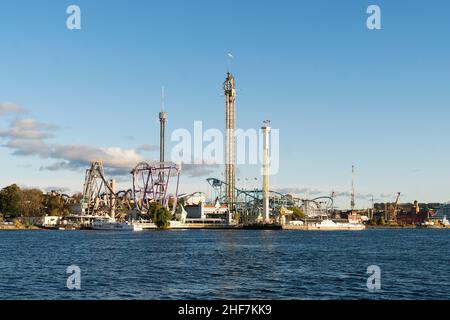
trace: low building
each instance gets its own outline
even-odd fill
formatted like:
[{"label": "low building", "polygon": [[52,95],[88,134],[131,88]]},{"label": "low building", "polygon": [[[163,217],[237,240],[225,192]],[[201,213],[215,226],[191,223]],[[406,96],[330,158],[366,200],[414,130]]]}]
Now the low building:
[{"label": "low building", "polygon": [[227,205],[223,205],[217,204],[215,205],[204,205],[203,208],[204,213],[207,218],[214,218],[225,217],[228,213],[228,207]]},{"label": "low building", "polygon": [[62,218],[58,216],[44,216],[43,218],[42,225],[47,227],[54,226],[55,226],[61,223],[61,220]]},{"label": "low building", "polygon": [[228,215],[228,208],[226,205],[222,205],[218,203],[215,205],[201,203],[197,205],[189,205],[185,206],[185,211],[186,209],[187,215],[186,220],[192,222],[197,220],[203,223],[213,222],[214,223],[227,221]]}]

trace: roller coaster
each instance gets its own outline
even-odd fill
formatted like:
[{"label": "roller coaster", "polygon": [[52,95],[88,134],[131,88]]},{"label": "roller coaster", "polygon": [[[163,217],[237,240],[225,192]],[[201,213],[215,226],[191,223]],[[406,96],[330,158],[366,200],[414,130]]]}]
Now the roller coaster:
[{"label": "roller coaster", "polygon": [[[104,172],[102,161],[93,161],[89,169],[86,170],[85,179],[81,201],[81,211],[84,216],[104,217],[108,216],[112,218],[132,216],[136,218],[139,216],[148,216],[150,203],[157,202],[174,213],[177,206],[179,181],[179,177],[181,170],[179,166],[171,162],[153,163],[141,162],[131,171],[132,177],[132,188],[127,190],[115,191],[115,181],[107,179]],[[169,183],[175,178],[175,194],[169,195]]]},{"label": "roller coaster", "polygon": [[[178,194],[181,167],[171,162],[157,162],[153,163],[141,162],[131,171],[132,179],[132,188],[127,190],[115,191],[115,181],[106,179],[102,163],[98,161],[94,161],[86,172],[81,202],[82,215],[96,217],[101,216],[118,217],[149,218],[150,205],[155,202],[166,208],[174,214],[179,204],[183,205],[191,199],[200,198],[207,199],[207,195],[202,192],[196,192],[189,194]],[[327,216],[333,207],[333,198],[326,196],[317,197],[313,199],[305,199],[296,197],[276,191],[270,189],[269,196],[269,206],[274,217],[281,215],[282,210],[292,208],[302,208],[307,218],[318,218]],[[236,203],[236,212],[245,220],[251,220],[259,216],[262,212],[263,191],[259,189],[241,189],[235,187]],[[207,183],[214,191],[214,196],[208,199],[214,203],[226,204],[226,182],[215,178],[207,178]],[[71,202],[70,198],[65,195],[60,196],[67,202]],[[171,186],[175,193],[169,194],[169,186]]]},{"label": "roller coaster", "polygon": [[[327,216],[333,207],[333,198],[328,196],[322,196],[311,199],[306,199],[295,197],[289,194],[285,194],[271,190],[269,192],[269,207],[274,215],[279,213],[282,208],[294,208],[292,207],[302,208],[308,218],[318,218]],[[247,190],[235,188],[236,198],[236,212],[248,217],[255,217],[262,213],[262,205],[263,193],[262,189],[255,189]],[[216,178],[208,178],[207,181],[209,185],[213,188],[215,195],[215,200],[226,204],[226,196],[225,192],[227,183]]]},{"label": "roller coaster", "polygon": [[[147,214],[149,211],[151,203],[156,202],[168,209],[173,213],[175,212],[177,205],[179,184],[179,180],[181,171],[181,167],[173,162],[159,162],[153,163],[141,162],[133,169],[131,173],[133,177],[133,187],[132,191],[134,203],[140,214]],[[171,197],[168,192],[171,180],[175,180],[175,192]]]},{"label": "roller coaster", "polygon": [[62,192],[55,190],[53,190],[49,192],[46,194],[53,197],[60,198],[61,199],[64,205],[70,205],[77,204],[77,199],[68,195],[69,194],[61,193]]}]

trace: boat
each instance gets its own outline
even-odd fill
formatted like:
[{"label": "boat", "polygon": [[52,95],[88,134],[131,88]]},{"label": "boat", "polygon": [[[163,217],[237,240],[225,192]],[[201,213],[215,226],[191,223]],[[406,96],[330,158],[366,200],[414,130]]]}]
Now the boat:
[{"label": "boat", "polygon": [[442,221],[442,225],[444,225],[446,227],[450,227],[450,222],[447,218],[447,216],[444,216],[443,220]]},{"label": "boat", "polygon": [[361,223],[356,223],[351,221],[347,222],[335,222],[329,219],[327,219],[320,222],[321,223],[316,223],[310,226],[312,229],[323,230],[331,230],[329,231],[336,230],[364,230],[365,226]]},{"label": "boat", "polygon": [[442,228],[442,225],[438,224],[436,224],[436,222],[432,220],[427,219],[423,222],[418,224],[417,227],[420,228],[426,228],[433,229]]},{"label": "boat", "polygon": [[93,222],[92,221],[91,229],[95,230],[114,231],[142,231],[143,229],[142,227],[137,224],[131,223],[127,221],[123,222],[118,222],[112,219],[98,219]]},{"label": "boat", "polygon": [[424,221],[424,222],[420,224],[420,226],[425,227],[430,227],[435,226],[435,223],[434,222],[430,220],[428,220]]},{"label": "boat", "polygon": [[358,231],[363,230],[366,228],[364,224],[360,223],[350,222],[335,222],[330,219],[326,219],[318,222],[306,223],[301,224],[292,222],[288,224],[283,226],[283,229],[290,230],[301,230],[334,231]]}]

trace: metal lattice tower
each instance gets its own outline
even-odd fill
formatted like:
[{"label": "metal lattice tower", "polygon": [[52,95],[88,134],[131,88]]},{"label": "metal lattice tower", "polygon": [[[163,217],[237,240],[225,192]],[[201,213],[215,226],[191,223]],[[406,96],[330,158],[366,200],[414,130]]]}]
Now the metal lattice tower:
[{"label": "metal lattice tower", "polygon": [[224,92],[226,100],[226,156],[225,169],[226,191],[227,202],[230,212],[235,211],[235,204],[236,200],[235,191],[235,103],[236,97],[235,80],[232,74],[228,71],[227,77],[223,85]]}]

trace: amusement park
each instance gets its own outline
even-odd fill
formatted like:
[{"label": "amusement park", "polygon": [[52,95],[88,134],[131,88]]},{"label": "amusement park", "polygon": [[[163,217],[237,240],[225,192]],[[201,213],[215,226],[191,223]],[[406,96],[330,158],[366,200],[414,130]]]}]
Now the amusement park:
[{"label": "amusement park", "polygon": [[235,135],[236,111],[236,90],[234,76],[228,72],[223,87],[225,99],[225,165],[224,180],[213,177],[206,179],[208,194],[204,192],[182,193],[183,185],[179,182],[183,172],[183,164],[165,160],[166,130],[168,115],[164,110],[159,113],[160,161],[137,163],[135,167],[130,169],[129,188],[122,190],[117,190],[115,178],[106,176],[102,159],[92,161],[91,165],[86,171],[80,203],[74,203],[69,196],[63,195],[64,201],[69,204],[71,213],[64,218],[64,224],[100,230],[127,230],[140,231],[146,229],[264,229],[315,230],[360,230],[365,228],[357,214],[350,213],[346,219],[332,219],[334,212],[334,195],[325,195],[310,199],[300,198],[290,194],[275,191],[270,188],[269,174],[269,165],[271,156],[270,141],[271,128],[269,120],[264,121],[261,128],[262,144],[261,186],[252,188],[237,186],[241,179],[236,179],[236,139]]}]

